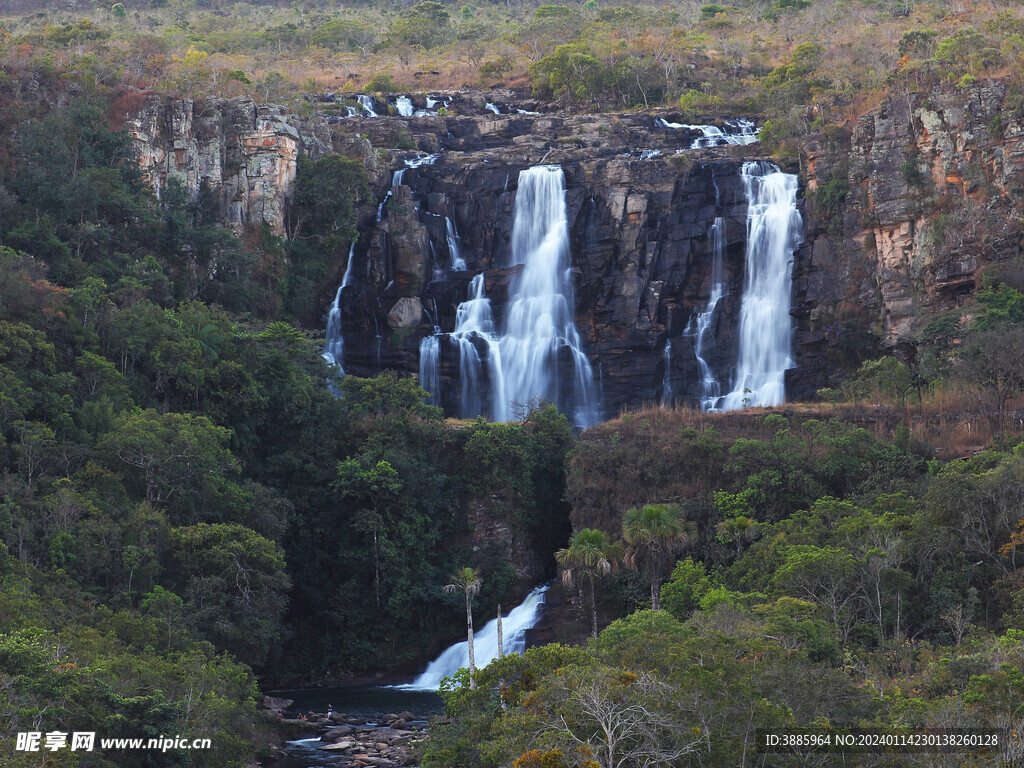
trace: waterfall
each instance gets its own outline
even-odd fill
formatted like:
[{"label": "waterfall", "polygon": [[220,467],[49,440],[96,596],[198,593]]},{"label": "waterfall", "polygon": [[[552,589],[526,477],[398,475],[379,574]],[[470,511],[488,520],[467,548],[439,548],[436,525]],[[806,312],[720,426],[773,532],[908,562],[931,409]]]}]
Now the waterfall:
[{"label": "waterfall", "polygon": [[460,414],[465,418],[473,418],[479,415],[485,415],[482,394],[484,363],[480,356],[479,345],[484,344],[487,349],[487,365],[490,376],[491,402],[495,409],[506,400],[500,343],[496,335],[490,303],[484,293],[484,273],[475,276],[470,283],[468,299],[459,305],[456,311],[456,325],[450,339],[459,346],[460,360],[461,400]]},{"label": "waterfall", "polygon": [[374,109],[374,103],[372,98],[367,95],[359,95],[357,98],[358,103],[360,104],[365,112],[367,117],[378,117],[377,113]]},{"label": "waterfall", "polygon": [[399,96],[395,102],[395,106],[399,114],[400,115],[406,117],[413,116],[414,108],[410,98],[406,96]]},{"label": "waterfall", "polygon": [[741,170],[748,202],[745,274],[740,320],[739,359],[733,389],[725,398],[721,408],[731,410],[749,406],[772,406],[784,402],[785,394],[784,376],[787,369],[793,367],[791,355],[791,320],[790,316],[793,254],[802,237],[802,220],[796,206],[798,184],[796,175],[782,173],[775,165],[763,162],[745,162]]},{"label": "waterfall", "polygon": [[428,405],[438,406],[442,404],[441,395],[439,366],[440,360],[440,339],[439,335],[440,329],[435,326],[434,335],[422,338],[419,349],[419,385],[430,394],[426,401]]},{"label": "waterfall", "polygon": [[664,370],[663,375],[661,398],[661,404],[664,406],[671,406],[674,401],[674,394],[671,379],[671,340],[667,340],[663,355]]},{"label": "waterfall", "polygon": [[501,115],[500,111],[498,107],[492,103],[487,102],[485,106],[486,109],[492,112],[496,115]]},{"label": "waterfall", "polygon": [[511,286],[504,330],[500,343],[505,393],[503,401],[495,400],[495,420],[509,420],[513,404],[526,405],[536,400],[549,401],[563,406],[558,379],[558,359],[563,349],[571,353],[574,372],[572,412],[567,414],[576,426],[590,426],[599,420],[599,409],[591,365],[583,351],[573,317],[574,308],[569,253],[569,234],[565,200],[564,177],[561,166],[541,165],[521,171],[515,202],[512,238],[512,265],[523,264],[523,269]]},{"label": "waterfall", "polygon": [[[533,590],[522,603],[503,618],[503,654],[522,653],[525,649],[526,631],[536,625],[542,615],[548,585],[543,585]],[[461,668],[468,667],[468,641],[463,641],[448,648],[434,661],[429,664],[426,670],[410,684],[396,687],[417,690],[437,690],[443,677],[452,675]],[[495,618],[474,634],[475,661],[478,669],[485,667],[498,656],[497,633],[497,619]]]},{"label": "waterfall", "polygon": [[344,343],[342,333],[342,307],[343,291],[349,284],[352,271],[355,241],[350,246],[346,268],[342,280],[328,314],[325,348],[322,357],[329,363],[337,366],[340,374],[344,377],[343,357]]},{"label": "waterfall", "polygon": [[717,304],[724,295],[724,284],[722,278],[722,267],[724,236],[724,218],[716,217],[708,232],[712,245],[711,289],[705,309],[694,317],[694,353],[700,370],[702,387],[700,403],[702,410],[707,411],[716,409],[718,401],[721,395],[719,382],[704,356],[707,340],[715,341],[711,329]]},{"label": "waterfall", "polygon": [[379,223],[382,219],[384,209],[388,201],[392,196],[394,187],[401,186],[404,182],[405,170],[418,168],[424,165],[433,165],[440,156],[436,153],[431,155],[422,155],[410,158],[406,158],[404,161],[405,168],[398,169],[393,172],[391,187],[387,191],[384,200],[378,205],[376,219]]},{"label": "waterfall", "polygon": [[467,266],[465,260],[461,257],[458,242],[458,233],[451,218],[446,217],[446,231],[447,241],[451,257],[451,267],[453,271],[467,271]]},{"label": "waterfall", "polygon": [[658,117],[657,124],[665,128],[678,129],[687,129],[702,133],[691,142],[690,149],[696,149],[719,146],[723,144],[732,145],[746,145],[758,141],[758,130],[753,122],[745,118],[724,121],[729,131],[724,131],[716,125],[696,125],[670,122]]}]

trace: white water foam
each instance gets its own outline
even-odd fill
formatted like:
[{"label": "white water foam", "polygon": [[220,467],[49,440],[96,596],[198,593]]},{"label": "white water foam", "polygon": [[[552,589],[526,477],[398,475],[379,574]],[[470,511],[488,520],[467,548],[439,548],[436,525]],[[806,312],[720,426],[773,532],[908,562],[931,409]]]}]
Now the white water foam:
[{"label": "white water foam", "polygon": [[774,406],[785,401],[785,371],[794,366],[791,354],[792,324],[790,316],[793,255],[802,238],[802,219],[797,208],[798,181],[795,175],[783,173],[773,164],[762,162],[745,162],[741,170],[748,202],[745,277],[741,308],[738,368],[732,390],[723,400],[722,410],[734,410],[749,406]]}]

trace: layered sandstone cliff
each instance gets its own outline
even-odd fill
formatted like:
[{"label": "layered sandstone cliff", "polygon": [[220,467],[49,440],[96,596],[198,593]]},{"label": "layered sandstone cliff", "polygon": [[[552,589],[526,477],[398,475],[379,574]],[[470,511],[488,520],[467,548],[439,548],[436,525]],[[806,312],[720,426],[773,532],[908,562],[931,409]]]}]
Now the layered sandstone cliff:
[{"label": "layered sandstone cliff", "polygon": [[[566,179],[577,325],[602,387],[605,415],[660,397],[666,366],[665,344],[673,342],[669,370],[676,398],[693,401],[699,388],[691,322],[710,294],[711,224],[717,215],[725,219],[725,296],[716,317],[708,363],[726,383],[735,364],[747,210],[738,169],[745,160],[763,158],[759,145],[690,151],[692,132],[664,127],[651,115],[492,114],[474,106],[488,97],[459,95],[445,116],[338,119],[314,112],[301,116],[243,99],[203,103],[152,97],[129,125],[142,167],[158,190],[176,176],[194,195],[204,183],[219,192],[223,222],[239,232],[263,224],[284,235],[298,155],[340,152],[366,163],[383,208],[368,207],[362,215],[353,281],[343,300],[346,370],[365,376],[385,367],[416,374],[420,339],[438,327],[450,332],[473,275],[483,272],[499,326],[514,268],[507,268],[515,193],[520,170],[542,162],[562,165]],[[861,360],[895,346],[910,355],[924,325],[941,312],[970,301],[981,269],[1019,256],[1022,222],[1016,199],[1024,188],[1024,127],[1002,82],[987,81],[923,94],[896,95],[852,124],[806,137],[799,157],[806,234],[794,267],[794,344],[797,366],[788,379],[789,397],[807,397]],[[441,350],[442,389],[449,412],[459,412],[456,356]],[[445,219],[454,222],[467,271],[452,272]],[[404,171],[401,185],[391,188],[392,172],[424,153],[438,153],[437,161]],[[320,304],[325,311],[341,278],[344,262],[324,281]]]}]

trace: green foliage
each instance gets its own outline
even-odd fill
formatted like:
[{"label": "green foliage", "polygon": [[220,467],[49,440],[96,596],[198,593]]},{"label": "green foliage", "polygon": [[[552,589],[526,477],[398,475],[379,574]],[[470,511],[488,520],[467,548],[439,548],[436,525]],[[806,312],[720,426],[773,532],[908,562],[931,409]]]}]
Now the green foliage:
[{"label": "green foliage", "polygon": [[[557,47],[552,55],[543,58],[530,66],[530,74],[534,84],[534,94],[541,97],[546,96],[561,99],[570,104],[587,101],[595,97],[600,90],[604,71],[601,61],[594,56],[585,44],[570,44]],[[542,6],[556,8],[557,6]]]},{"label": "green foliage", "polygon": [[897,45],[897,50],[901,55],[916,58],[927,58],[934,55],[935,42],[939,32],[932,30],[910,30],[902,34]]},{"label": "green foliage", "polygon": [[892,355],[863,363],[853,378],[844,384],[843,389],[850,399],[860,400],[871,399],[895,404],[901,407],[905,405],[907,396],[915,385],[912,375],[908,367]]},{"label": "green foliage", "polygon": [[[310,36],[310,44],[324,47],[334,51],[351,51],[358,50],[373,43],[375,37],[372,29],[354,19],[338,18],[326,21],[315,29]],[[368,86],[368,90],[379,91],[389,91],[391,87],[383,88],[378,83],[377,87]]]},{"label": "green foliage", "polygon": [[279,546],[246,527],[235,524],[200,524],[171,530],[169,543],[172,554],[180,568],[184,610],[187,620],[219,647],[227,649],[245,663],[261,665],[281,634],[280,621],[286,605],[286,593],[291,584],[284,570],[284,554]]},{"label": "green foliage", "polygon": [[683,93],[679,99],[679,106],[684,116],[690,119],[695,119],[698,115],[709,113],[714,111],[722,106],[723,101],[721,97],[707,94],[701,91],[694,90],[690,90]]},{"label": "green foliage", "polygon": [[685,620],[699,607],[702,599],[715,585],[715,581],[707,574],[704,564],[691,558],[685,558],[676,563],[669,580],[661,587],[661,596],[662,606],[677,619]]},{"label": "green foliage", "polygon": [[366,170],[362,163],[333,153],[314,161],[300,155],[292,202],[293,206],[288,246],[290,261],[287,276],[288,293],[285,305],[293,315],[309,319],[315,311],[312,303],[321,282],[326,275],[330,259],[357,237],[356,210],[371,198]]},{"label": "green foliage", "polygon": [[414,5],[390,25],[390,37],[395,43],[419,46],[427,50],[433,49],[450,41],[452,33],[449,26],[450,16],[443,4],[429,0]]}]

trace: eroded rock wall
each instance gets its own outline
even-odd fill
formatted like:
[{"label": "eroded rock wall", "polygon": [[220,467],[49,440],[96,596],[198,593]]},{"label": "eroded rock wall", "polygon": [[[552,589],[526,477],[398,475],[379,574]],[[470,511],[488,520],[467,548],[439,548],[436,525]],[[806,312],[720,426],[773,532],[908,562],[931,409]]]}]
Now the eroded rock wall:
[{"label": "eroded rock wall", "polygon": [[[670,380],[677,399],[696,400],[701,383],[693,353],[692,320],[710,294],[710,224],[717,215],[725,218],[725,296],[716,317],[708,361],[726,390],[735,364],[747,210],[738,173],[743,161],[763,157],[759,145],[690,151],[691,132],[662,127],[651,115],[466,115],[337,119],[315,114],[300,116],[246,99],[200,102],[152,97],[128,123],[142,168],[158,191],[176,177],[193,196],[205,182],[219,195],[223,222],[238,232],[266,223],[275,234],[284,234],[298,156],[335,151],[365,162],[379,201],[392,191],[379,222],[373,206],[362,213],[353,284],[344,300],[346,369],[365,376],[390,367],[412,376],[418,371],[418,341],[437,327],[450,332],[472,276],[483,271],[499,328],[515,268],[508,267],[514,200],[520,170],[542,162],[562,165],[566,180],[577,325],[602,389],[605,415],[660,398],[665,374],[665,343],[671,340]],[[889,347],[911,357],[923,327],[938,314],[961,305],[968,311],[982,270],[1017,258],[1024,226],[1018,199],[1024,191],[1024,124],[1004,83],[993,80],[926,93],[895,95],[851,124],[806,137],[799,160],[806,236],[794,260],[794,315],[796,367],[786,381],[791,400],[808,396]],[[445,406],[452,415],[460,412],[457,354],[442,342],[441,372]],[[444,219],[454,221],[468,272],[452,273]],[[391,176],[407,158],[423,152],[440,153],[436,163],[406,170],[402,185],[391,189]],[[321,287],[320,302],[325,314],[345,266],[341,259]],[[453,114],[473,100],[451,101]]]},{"label": "eroded rock wall", "polygon": [[847,128],[814,135],[804,143],[802,160],[808,198],[807,237],[797,259],[796,293],[801,377],[808,387],[828,381],[835,362],[851,364],[894,347],[910,358],[924,327],[939,314],[962,305],[968,314],[983,269],[1003,265],[1019,257],[1024,218],[1019,199],[1024,191],[1024,126],[1002,80],[986,80],[962,87],[946,86],[927,93],[895,94]]},{"label": "eroded rock wall", "polygon": [[[605,414],[660,399],[665,370],[664,345],[673,342],[669,374],[679,400],[697,399],[701,384],[693,349],[692,317],[707,304],[713,246],[708,231],[716,216],[725,218],[725,278],[729,287],[717,313],[708,360],[727,386],[734,365],[746,228],[746,202],[739,170],[744,160],[761,156],[756,146],[690,151],[691,133],[659,127],[650,115],[421,119],[405,121],[410,136],[428,150],[442,149],[436,162],[403,171],[402,184],[393,188],[380,222],[369,216],[362,222],[355,274],[368,275],[345,301],[346,370],[368,375],[383,366],[416,373],[420,339],[439,326],[445,333],[454,330],[456,307],[466,298],[470,279],[482,271],[499,329],[517,267],[508,267],[514,204],[520,171],[541,162],[560,165],[565,175],[577,327],[602,389]],[[450,414],[462,413],[457,347],[441,340],[442,400]],[[454,220],[467,272],[452,272],[444,219]],[[403,311],[401,324],[392,309],[413,296],[420,297],[424,314],[414,325]],[[375,142],[388,139],[385,120],[352,121]],[[565,379],[571,381],[571,367],[566,359]]]}]

